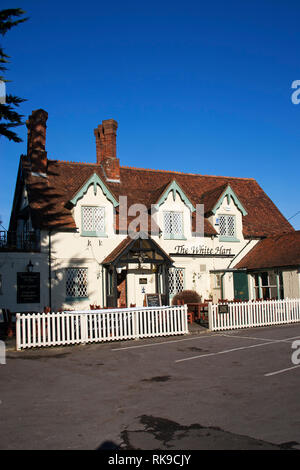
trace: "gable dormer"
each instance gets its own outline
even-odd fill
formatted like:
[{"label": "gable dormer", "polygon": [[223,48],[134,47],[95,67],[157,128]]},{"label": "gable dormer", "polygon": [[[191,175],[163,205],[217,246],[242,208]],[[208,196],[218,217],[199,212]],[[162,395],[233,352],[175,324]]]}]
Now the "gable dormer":
[{"label": "gable dormer", "polygon": [[194,206],[179,184],[174,179],[165,187],[160,195],[158,200],[154,206],[158,213],[158,223],[162,230],[164,240],[165,239],[183,240],[191,237],[192,228],[191,225],[191,214],[196,210]]},{"label": "gable dormer", "polygon": [[214,215],[223,203],[223,202],[226,198],[226,201],[228,206],[230,205],[230,201],[232,200],[238,209],[239,209],[243,216],[247,216],[247,212],[239,199],[233,190],[230,185],[227,185],[226,189],[225,189],[212,209],[212,212]]},{"label": "gable dormer", "polygon": [[81,236],[95,237],[108,237],[114,233],[114,210],[119,204],[116,198],[110,190],[95,172],[85,183],[69,202],[73,207],[73,215],[77,227]]},{"label": "gable dormer", "polygon": [[229,184],[223,190],[218,198],[211,208],[210,211],[211,214],[210,219],[213,225],[216,229],[219,235],[219,242],[239,242],[243,237],[243,217],[247,215],[247,211]]}]

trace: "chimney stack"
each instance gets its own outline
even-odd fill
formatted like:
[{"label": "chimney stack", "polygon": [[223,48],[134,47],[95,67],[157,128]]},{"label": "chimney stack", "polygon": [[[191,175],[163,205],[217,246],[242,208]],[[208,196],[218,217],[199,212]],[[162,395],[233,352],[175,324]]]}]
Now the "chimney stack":
[{"label": "chimney stack", "polygon": [[118,124],[115,120],[111,119],[107,120],[103,120],[101,125],[100,125],[94,130],[94,134],[96,139],[96,147],[97,163],[101,165],[104,171],[107,181],[120,182],[120,171],[119,160],[116,155],[116,140]]},{"label": "chimney stack", "polygon": [[33,111],[26,122],[26,125],[28,130],[27,151],[27,156],[31,159],[31,164],[32,172],[40,174],[45,174],[47,171],[47,153],[45,149],[46,139],[46,124],[48,117],[48,113],[41,109]]}]

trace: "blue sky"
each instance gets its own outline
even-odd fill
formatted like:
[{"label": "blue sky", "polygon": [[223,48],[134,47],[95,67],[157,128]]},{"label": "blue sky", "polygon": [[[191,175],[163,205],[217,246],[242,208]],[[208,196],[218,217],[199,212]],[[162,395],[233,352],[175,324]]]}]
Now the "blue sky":
[{"label": "blue sky", "polygon": [[[300,211],[299,184],[300,106],[292,103],[292,82],[300,78],[300,3],[296,1],[263,0],[203,2],[199,1],[103,2],[88,0],[82,2],[49,0],[13,2],[2,0],[0,9],[21,7],[31,19],[8,32],[0,42],[12,59],[6,77],[12,81],[7,86],[7,91],[27,99],[20,111],[27,117],[33,109],[43,108],[49,113],[46,145],[49,159],[95,162],[96,156],[93,129],[104,119],[114,118],[119,122],[117,150],[121,165],[174,170],[194,173],[255,178],[287,218]],[[20,153],[26,153],[26,126],[18,130],[24,142],[17,145],[0,138],[0,166],[1,170],[0,211],[4,227],[8,225]],[[300,229],[300,214],[291,220],[295,229]]]}]

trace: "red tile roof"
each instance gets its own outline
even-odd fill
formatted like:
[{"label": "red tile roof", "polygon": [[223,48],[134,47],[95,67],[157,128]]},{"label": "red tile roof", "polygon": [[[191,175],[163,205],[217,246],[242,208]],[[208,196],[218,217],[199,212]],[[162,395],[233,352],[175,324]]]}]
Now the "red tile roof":
[{"label": "red tile roof", "polygon": [[[115,249],[113,249],[111,253],[102,261],[102,264],[110,264],[114,262],[126,249],[132,243],[134,246],[134,240],[129,236],[119,243]],[[150,237],[149,238],[150,242],[152,246],[156,249],[162,254],[164,258],[170,261],[170,263],[173,263],[173,261],[167,253]]]},{"label": "red tile roof", "polygon": [[128,237],[121,241],[110,253],[103,261],[102,264],[109,264],[116,260],[122,253],[130,244],[132,241],[132,240],[128,235]]},{"label": "red tile roof", "polygon": [[[245,237],[263,237],[295,230],[277,208],[254,179],[245,178],[199,175],[169,171],[153,170],[138,168],[120,167],[120,183],[107,182],[100,165],[83,163],[48,160],[47,177],[32,176],[28,158],[23,155],[22,160],[23,173],[26,183],[33,222],[36,227],[48,229],[76,229],[75,224],[71,211],[70,201],[88,179],[95,173],[101,178],[117,199],[121,196],[128,196],[128,207],[132,204],[137,203],[144,204],[149,208],[156,203],[159,197],[174,179],[181,187],[194,206],[203,202],[209,210],[215,204],[225,188],[229,184],[245,208],[248,214],[243,217],[243,232]],[[206,235],[212,235],[216,233],[214,228],[206,218],[204,227]]]},{"label": "red tile roof", "polygon": [[228,185],[228,183],[227,183],[212,189],[202,194],[201,199],[201,203],[205,205],[204,206],[205,214],[206,214],[210,213],[221,196],[225,190]]},{"label": "red tile roof", "polygon": [[300,231],[291,232],[267,238],[257,243],[253,249],[236,265],[236,268],[242,268],[255,269],[294,266],[300,266]]}]

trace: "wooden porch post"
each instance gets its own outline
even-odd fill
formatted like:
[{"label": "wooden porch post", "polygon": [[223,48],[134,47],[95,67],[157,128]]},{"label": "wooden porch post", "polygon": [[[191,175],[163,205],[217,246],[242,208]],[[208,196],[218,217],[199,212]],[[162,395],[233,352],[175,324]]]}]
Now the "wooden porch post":
[{"label": "wooden porch post", "polygon": [[113,266],[113,272],[112,287],[113,301],[113,307],[116,308],[118,307],[118,298],[117,281],[117,273],[116,268],[117,267]]},{"label": "wooden porch post", "polygon": [[170,301],[169,294],[169,265],[168,267],[165,263],[164,265],[163,263],[162,268],[163,279],[164,291],[166,305],[169,305]]}]

